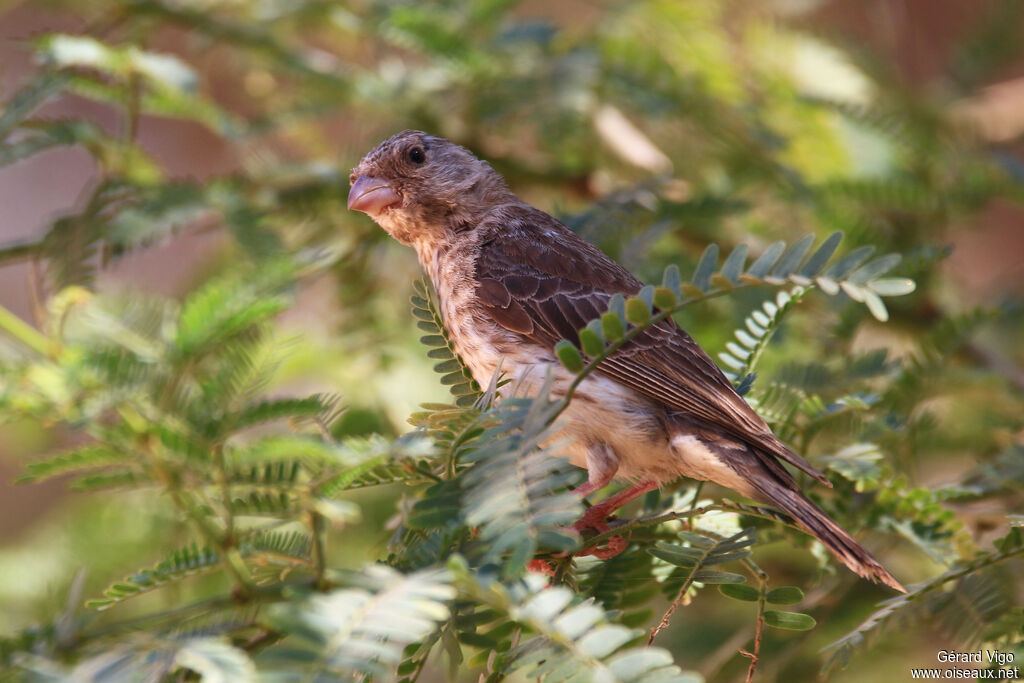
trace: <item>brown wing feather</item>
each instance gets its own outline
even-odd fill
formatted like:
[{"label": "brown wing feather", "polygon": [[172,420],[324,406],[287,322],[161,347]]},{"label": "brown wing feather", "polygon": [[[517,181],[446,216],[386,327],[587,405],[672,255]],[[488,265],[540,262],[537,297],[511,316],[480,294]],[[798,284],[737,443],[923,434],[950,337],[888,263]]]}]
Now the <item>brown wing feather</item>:
[{"label": "brown wing feather", "polygon": [[[481,247],[476,264],[477,294],[482,305],[498,324],[549,348],[563,338],[577,343],[579,330],[606,310],[612,294],[635,295],[643,286],[629,272],[543,212],[523,205],[503,207],[494,217],[476,228],[481,232]],[[677,409],[754,447],[757,452],[769,454],[793,465],[827,485],[832,485],[822,474],[778,440],[764,422],[737,393],[722,372],[690,336],[670,320],[645,331],[597,367],[601,373],[669,407]],[[772,457],[763,458],[772,471],[786,474]]]}]

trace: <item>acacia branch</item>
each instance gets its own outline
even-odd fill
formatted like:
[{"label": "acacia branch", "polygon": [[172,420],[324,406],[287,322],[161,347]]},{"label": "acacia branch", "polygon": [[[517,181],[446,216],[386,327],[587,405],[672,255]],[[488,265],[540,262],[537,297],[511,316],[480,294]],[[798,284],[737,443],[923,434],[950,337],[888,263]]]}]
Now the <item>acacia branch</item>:
[{"label": "acacia branch", "polygon": [[750,663],[748,669],[745,683],[752,683],[753,679],[759,660],[760,646],[761,646],[764,622],[765,601],[767,578],[765,573],[755,566],[757,570],[759,582],[759,591],[760,595],[757,603],[758,609],[753,652],[748,652],[742,649],[739,650],[740,654],[750,659]]},{"label": "acacia branch", "polygon": [[612,537],[620,535],[635,528],[654,526],[671,521],[684,521],[688,525],[693,516],[698,516],[711,512],[731,512],[760,518],[781,523],[794,529],[802,531],[788,516],[771,508],[738,503],[719,503],[689,509],[685,511],[672,511],[658,515],[633,519],[622,523],[603,533],[587,538],[582,545],[583,550],[605,542]]}]

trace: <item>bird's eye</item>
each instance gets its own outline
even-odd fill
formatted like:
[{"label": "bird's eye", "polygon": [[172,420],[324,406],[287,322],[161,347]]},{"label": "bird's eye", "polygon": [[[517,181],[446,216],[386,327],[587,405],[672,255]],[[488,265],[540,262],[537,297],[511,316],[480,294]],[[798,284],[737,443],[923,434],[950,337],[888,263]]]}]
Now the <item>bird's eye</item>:
[{"label": "bird's eye", "polygon": [[417,164],[421,164],[425,162],[426,158],[424,150],[420,147],[417,146],[410,149],[408,153],[408,157],[413,163]]},{"label": "bird's eye", "polygon": [[354,185],[356,181],[358,178],[356,174],[352,173],[349,178],[350,185]]}]

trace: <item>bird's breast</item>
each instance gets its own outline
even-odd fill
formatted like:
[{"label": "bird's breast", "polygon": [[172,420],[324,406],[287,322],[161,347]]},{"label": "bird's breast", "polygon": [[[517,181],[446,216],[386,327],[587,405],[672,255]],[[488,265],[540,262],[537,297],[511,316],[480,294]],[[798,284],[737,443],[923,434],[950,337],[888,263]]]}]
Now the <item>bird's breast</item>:
[{"label": "bird's breast", "polygon": [[475,243],[471,238],[458,242],[450,243],[438,248],[418,249],[419,260],[432,281],[439,300],[440,310],[448,336],[460,358],[469,368],[474,378],[482,387],[486,387],[505,356],[515,347],[512,335],[488,318],[477,301],[475,276]]}]

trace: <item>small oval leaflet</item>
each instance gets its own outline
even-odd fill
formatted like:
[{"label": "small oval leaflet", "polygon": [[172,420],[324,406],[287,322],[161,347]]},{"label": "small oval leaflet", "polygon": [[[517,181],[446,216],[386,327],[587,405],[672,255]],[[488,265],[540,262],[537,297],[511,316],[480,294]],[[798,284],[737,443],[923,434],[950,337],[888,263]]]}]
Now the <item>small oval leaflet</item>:
[{"label": "small oval leaflet", "polygon": [[719,591],[725,596],[733,599],[750,602],[756,602],[761,596],[760,592],[752,586],[741,584],[723,584],[719,586]]},{"label": "small oval leaflet", "polygon": [[602,329],[605,338],[609,341],[616,341],[624,337],[625,331],[622,318],[616,313],[612,311],[608,311],[601,316]]},{"label": "small oval leaflet", "polygon": [[708,569],[703,569],[696,572],[693,576],[693,580],[707,584],[739,584],[746,582],[746,577],[740,574]]},{"label": "small oval leaflet", "polygon": [[639,297],[630,297],[626,302],[626,317],[629,322],[634,325],[642,325],[648,321],[650,317],[651,311],[647,303]]},{"label": "small oval leaflet", "polygon": [[768,591],[765,596],[766,601],[773,604],[785,605],[798,603],[804,599],[804,593],[800,588],[793,586],[784,586]]},{"label": "small oval leaflet", "polygon": [[588,356],[595,357],[602,353],[605,345],[603,339],[589,326],[581,329],[579,333],[579,337],[582,349]]},{"label": "small oval leaflet", "polygon": [[773,627],[786,630],[808,630],[812,628],[816,625],[815,619],[809,615],[801,613],[791,612],[776,610],[766,610],[763,615],[766,624]]},{"label": "small oval leaflet", "polygon": [[579,351],[572,343],[567,340],[561,340],[556,345],[554,350],[560,361],[566,369],[573,373],[579,373],[583,368],[583,362],[582,357]]}]

